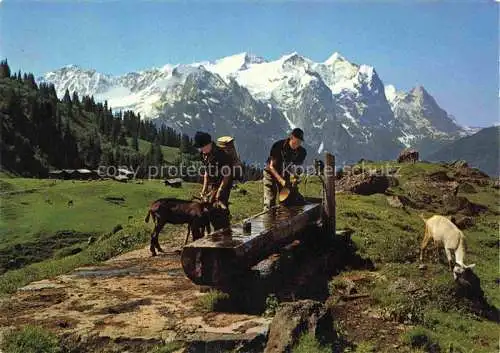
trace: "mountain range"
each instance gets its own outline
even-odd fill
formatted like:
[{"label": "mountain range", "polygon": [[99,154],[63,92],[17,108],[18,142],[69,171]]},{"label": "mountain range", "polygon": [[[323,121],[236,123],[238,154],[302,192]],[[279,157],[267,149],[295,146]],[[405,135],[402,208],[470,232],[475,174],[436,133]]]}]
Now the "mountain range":
[{"label": "mountain range", "polygon": [[456,141],[447,144],[428,156],[428,160],[433,161],[442,161],[465,160],[474,167],[476,167],[493,177],[500,176],[500,126],[493,126],[481,130],[475,134],[464,137]]},{"label": "mountain range", "polygon": [[271,61],[245,52],[213,61],[166,66],[114,76],[72,65],[44,74],[38,81],[54,84],[58,95],[62,97],[66,90],[83,95],[93,95],[97,101],[107,101],[114,111],[130,109],[153,121],[159,126],[163,124],[191,135],[198,130],[205,130],[216,136],[231,135],[235,137],[242,160],[250,162],[263,162],[273,141],[284,137],[294,126],[305,130],[305,142],[309,159],[326,150],[335,154],[339,162],[351,162],[360,159],[394,159],[404,147],[418,148],[424,157],[455,140],[478,131],[459,125],[421,85],[407,92],[398,91],[394,86],[384,84],[373,66],[352,63],[338,53],[334,53],[325,62],[315,62],[297,53],[292,53]]}]

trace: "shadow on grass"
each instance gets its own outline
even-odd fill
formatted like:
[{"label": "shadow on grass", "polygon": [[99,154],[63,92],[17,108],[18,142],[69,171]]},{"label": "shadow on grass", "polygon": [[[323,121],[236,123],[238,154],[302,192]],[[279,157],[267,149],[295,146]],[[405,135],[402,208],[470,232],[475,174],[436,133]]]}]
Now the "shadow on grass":
[{"label": "shadow on grass", "polygon": [[348,230],[335,236],[327,234],[317,227],[311,227],[295,241],[279,249],[275,253],[247,271],[235,277],[226,285],[218,289],[229,294],[230,302],[224,309],[233,312],[242,312],[262,315],[269,307],[269,297],[275,297],[277,302],[292,301],[303,299],[310,299],[324,302],[329,296],[328,283],[334,275],[348,269],[375,269],[372,260],[361,257],[357,252],[357,248],[350,236],[352,231]]},{"label": "shadow on grass", "polygon": [[483,290],[482,290],[479,278],[469,267],[459,274],[455,282],[454,295],[460,301],[467,307],[469,311],[476,315],[491,321],[498,322],[500,321],[500,312],[498,308],[488,302]]},{"label": "shadow on grass", "polygon": [[51,258],[59,252],[66,251],[66,255],[73,255],[78,252],[76,247],[72,247],[86,241],[92,236],[97,237],[98,233],[79,232],[74,230],[63,230],[50,234],[38,234],[33,241],[8,246],[0,250],[0,275],[10,270],[22,268],[33,263],[40,262]]}]

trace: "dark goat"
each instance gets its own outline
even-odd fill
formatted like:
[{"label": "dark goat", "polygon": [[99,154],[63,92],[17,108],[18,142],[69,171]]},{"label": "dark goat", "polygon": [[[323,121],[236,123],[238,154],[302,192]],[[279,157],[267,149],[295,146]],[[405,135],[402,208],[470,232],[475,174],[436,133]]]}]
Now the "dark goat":
[{"label": "dark goat", "polygon": [[149,210],[145,219],[146,224],[151,216],[155,224],[155,227],[151,235],[150,249],[152,256],[156,256],[156,250],[163,252],[159,244],[158,237],[166,223],[175,224],[188,224],[188,232],[186,236],[185,244],[187,243],[191,230],[193,235],[193,241],[203,237],[206,229],[210,233],[210,219],[209,215],[212,208],[211,204],[207,202],[202,202],[182,200],[171,198],[162,198],[153,202]]}]

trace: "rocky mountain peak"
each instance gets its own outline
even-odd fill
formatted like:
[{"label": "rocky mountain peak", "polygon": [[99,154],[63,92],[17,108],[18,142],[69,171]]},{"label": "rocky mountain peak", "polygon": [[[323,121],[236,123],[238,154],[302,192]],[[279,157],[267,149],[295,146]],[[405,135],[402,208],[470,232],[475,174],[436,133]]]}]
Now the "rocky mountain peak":
[{"label": "rocky mountain peak", "polygon": [[[115,109],[133,109],[144,117],[157,119],[158,124],[166,123],[189,134],[198,129],[235,135],[246,143],[239,144],[242,155],[251,160],[264,159],[268,141],[285,135],[291,126],[301,126],[309,136],[312,150],[328,150],[339,155],[339,159],[354,161],[360,158],[391,159],[405,146],[419,147],[419,143],[431,141],[438,144],[468,132],[455,122],[421,85],[408,92],[401,92],[391,85],[385,86],[373,66],[351,62],[335,51],[325,62],[317,63],[295,52],[270,61],[245,51],[213,61],[206,61],[189,64],[173,65],[114,77],[72,66],[46,74],[42,80],[54,83],[58,94],[62,95],[66,89],[83,94],[94,95],[97,100],[106,100]],[[256,149],[250,135],[258,136],[262,148]]]}]

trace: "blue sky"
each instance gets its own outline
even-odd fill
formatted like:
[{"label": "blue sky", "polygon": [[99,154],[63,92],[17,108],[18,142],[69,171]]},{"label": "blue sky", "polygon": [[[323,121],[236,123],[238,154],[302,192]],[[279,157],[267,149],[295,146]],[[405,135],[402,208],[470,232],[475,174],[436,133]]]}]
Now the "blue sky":
[{"label": "blue sky", "polygon": [[0,57],[7,58],[13,70],[33,71],[37,76],[65,65],[74,64],[112,74],[120,74],[156,66],[214,59],[248,50],[269,60],[294,51],[317,61],[324,61],[336,50],[352,62],[373,65],[385,84],[393,84],[399,89],[408,90],[419,84],[424,86],[445,110],[454,115],[460,123],[475,126],[487,126],[498,122],[498,49],[499,41],[498,4],[492,1],[418,2],[361,2],[307,1],[261,3],[255,2],[224,2],[96,1],[92,2],[0,0]]}]

